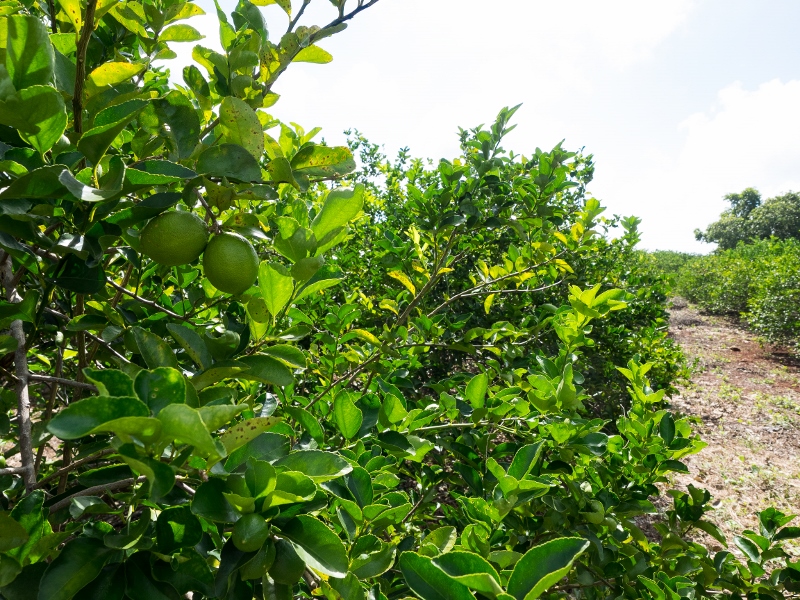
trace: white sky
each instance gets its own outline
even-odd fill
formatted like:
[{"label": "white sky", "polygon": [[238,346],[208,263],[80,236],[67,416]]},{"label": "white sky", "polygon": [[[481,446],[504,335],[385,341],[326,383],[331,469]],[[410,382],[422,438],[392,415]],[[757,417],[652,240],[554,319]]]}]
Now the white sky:
[{"label": "white sky", "polygon": [[[457,128],[491,122],[500,107],[524,103],[514,118],[518,126],[504,146],[519,153],[550,147],[565,138],[565,147],[594,153],[597,169],[590,191],[607,206],[610,213],[641,216],[645,248],[707,252],[711,247],[694,241],[693,229],[706,227],[726,206],[722,195],[753,186],[765,197],[800,188],[800,42],[795,28],[800,21],[800,2],[793,0],[574,0],[567,2],[530,0],[383,0],[354,19],[349,29],[319,44],[335,56],[329,65],[293,64],[274,88],[283,97],[271,111],[279,119],[322,128],[328,143],[343,143],[346,128],[357,128],[391,155],[406,145],[414,156],[452,158],[458,153]],[[218,48],[216,16],[211,1],[199,0],[209,15],[188,21],[208,36],[200,44]],[[322,25],[336,16],[328,0],[313,0],[301,23]],[[275,40],[286,29],[287,17],[276,5],[263,8]],[[183,65],[193,44],[173,44]],[[234,0],[220,0],[228,12],[236,6]]]}]

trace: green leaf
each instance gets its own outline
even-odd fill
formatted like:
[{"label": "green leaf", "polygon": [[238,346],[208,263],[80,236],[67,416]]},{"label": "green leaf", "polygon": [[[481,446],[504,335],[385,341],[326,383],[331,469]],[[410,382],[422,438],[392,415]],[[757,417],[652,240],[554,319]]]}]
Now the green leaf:
[{"label": "green leaf", "polygon": [[288,366],[297,369],[306,369],[306,357],[302,350],[294,346],[283,344],[274,345],[262,348],[262,352],[282,362]]},{"label": "green leaf", "polygon": [[224,481],[219,479],[213,478],[198,487],[192,501],[191,509],[193,513],[214,522],[227,523],[232,523],[239,519],[239,515],[233,508],[224,496],[226,489]]},{"label": "green leaf", "polygon": [[300,50],[294,57],[293,62],[307,62],[317,64],[325,64],[329,63],[333,60],[333,56],[322,48],[314,45],[310,45]]},{"label": "green leaf", "polygon": [[500,579],[499,575],[489,562],[479,555],[471,552],[456,551],[443,554],[432,559],[433,564],[441,569],[447,574],[468,587],[487,596],[492,597],[504,592],[499,583]]},{"label": "green leaf", "polygon": [[125,444],[119,450],[121,459],[132,469],[139,474],[144,475],[148,480],[150,484],[150,497],[156,501],[167,494],[174,487],[175,474],[170,466],[157,460],[144,456],[138,455],[133,444]]},{"label": "green leaf", "polygon": [[350,565],[350,571],[360,579],[367,579],[381,575],[392,567],[397,549],[393,545],[382,541],[372,534],[359,536],[355,541],[351,549],[352,559]]},{"label": "green leaf", "polygon": [[35,322],[36,309],[39,298],[39,293],[31,290],[26,293],[22,302],[17,303],[0,301],[0,327],[7,327],[13,320],[20,320],[31,323]]},{"label": "green leaf", "polygon": [[151,370],[160,367],[172,367],[176,369],[179,367],[177,359],[172,350],[161,338],[139,327],[132,327],[134,337],[140,352],[146,363]]},{"label": "green leaf", "polygon": [[152,521],[152,510],[145,508],[137,521],[130,521],[122,531],[118,532],[115,531],[104,535],[103,539],[106,546],[110,548],[125,550],[135,547],[147,531]]},{"label": "green leaf", "polygon": [[14,337],[7,335],[0,335],[0,357],[12,352],[16,351],[18,347],[18,342]]},{"label": "green leaf", "polygon": [[465,390],[465,397],[470,403],[473,408],[483,408],[485,404],[485,399],[488,389],[489,378],[487,373],[482,373],[473,377],[469,382]]},{"label": "green leaf", "polygon": [[0,552],[6,552],[23,545],[29,538],[29,534],[22,525],[10,516],[0,512]]},{"label": "green leaf", "polygon": [[68,171],[64,171],[59,175],[59,180],[64,186],[76,199],[88,202],[100,202],[120,195],[121,187],[105,190],[99,190],[83,183],[76,178]]},{"label": "green leaf", "polygon": [[281,467],[290,471],[299,471],[318,483],[332,480],[351,472],[354,468],[345,459],[334,453],[318,450],[302,450],[290,454],[277,460],[273,463],[275,467]]},{"label": "green leaf", "polygon": [[177,590],[180,595],[189,597],[189,591],[195,591],[205,597],[214,597],[213,575],[209,566],[204,559],[196,550],[184,549],[180,556],[180,568],[176,570],[169,563],[160,560],[156,561],[152,568],[153,575],[156,580],[168,583]]},{"label": "green leaf", "polygon": [[[190,100],[181,92],[173,90],[161,98],[153,101],[151,107],[144,112],[140,120],[151,131],[167,138],[180,159],[190,158],[200,141],[201,127],[200,118]],[[163,173],[167,175],[175,175],[175,173]],[[189,178],[185,175],[180,176],[184,178]],[[200,167],[198,162],[198,172]]]},{"label": "green leaf", "polygon": [[261,171],[257,161],[246,149],[239,145],[233,144],[219,144],[206,149],[198,158],[196,168],[199,173],[216,177],[226,177],[233,180],[243,182],[262,182]]},{"label": "green leaf", "polygon": [[405,581],[409,588],[423,600],[474,600],[474,597],[466,586],[452,578],[433,564],[430,558],[411,552],[405,552],[400,555],[398,565]]},{"label": "green leaf", "polygon": [[234,377],[243,372],[248,370],[250,366],[238,361],[228,360],[224,360],[218,362],[199,374],[194,376],[191,380],[193,386],[198,392],[222,380]]},{"label": "green leaf", "polygon": [[101,540],[85,537],[78,537],[67,544],[58,556],[49,566],[43,576],[40,584],[38,596],[38,600],[69,600],[75,597],[78,592],[98,576],[106,562],[116,550],[105,547]]},{"label": "green leaf", "polygon": [[332,589],[336,591],[341,597],[350,600],[365,600],[366,597],[364,589],[359,582],[357,577],[352,573],[348,573],[345,578],[329,578],[328,583]]},{"label": "green leaf", "polygon": [[94,397],[75,402],[66,407],[53,417],[46,427],[48,431],[63,440],[77,439],[90,434],[107,423],[126,417],[146,417],[150,414],[147,406],[134,397]]},{"label": "green leaf", "polygon": [[336,285],[341,282],[344,276],[338,269],[330,265],[326,265],[318,270],[312,278],[301,287],[295,299],[295,303],[306,297],[319,292],[323,290]]},{"label": "green leaf", "polygon": [[[38,563],[26,566],[18,576],[10,583],[0,588],[0,592],[6,600],[29,600],[36,596],[41,578],[48,565],[47,563]],[[15,561],[12,557],[7,559],[11,561]],[[1,564],[0,565],[0,571],[4,570]],[[0,579],[2,578],[2,574],[0,574]],[[1,563],[3,558],[0,558]]]},{"label": "green leaf", "polygon": [[[27,536],[27,541],[6,553],[18,560],[23,565],[34,547],[43,537],[52,534],[52,528],[48,520],[50,510],[42,508],[46,496],[42,490],[35,490],[18,502],[11,513],[11,518],[21,525]],[[9,533],[6,527],[0,524],[0,545]],[[0,516],[0,521],[5,517]]]},{"label": "green leaf", "polygon": [[203,35],[193,27],[185,24],[177,24],[164,29],[159,36],[159,41],[164,42],[174,41],[175,42],[188,42],[202,40],[205,36]]},{"label": "green leaf", "polygon": [[288,471],[277,474],[275,486],[275,489],[270,491],[264,501],[263,509],[265,510],[271,507],[301,502],[312,499],[317,491],[317,488],[312,479],[300,472]]},{"label": "green leaf", "polygon": [[87,95],[90,96],[94,95],[108,87],[114,86],[127,81],[137,75],[147,67],[144,63],[109,62],[101,65],[92,71],[87,77],[86,86]]},{"label": "green leaf", "polygon": [[98,387],[98,395],[103,396],[126,396],[131,397],[136,396],[133,385],[133,380],[126,374],[121,371],[114,369],[93,369],[88,367],[83,370],[86,379]]},{"label": "green leaf", "polygon": [[517,451],[508,470],[508,475],[518,480],[523,479],[533,468],[541,453],[543,446],[541,441],[536,443],[523,446]]},{"label": "green leaf", "polygon": [[43,156],[61,137],[66,129],[67,121],[66,107],[62,95],[56,90],[49,86],[35,85],[22,90],[0,102],[0,123],[6,124],[19,130],[20,137],[34,147]]},{"label": "green leaf", "polygon": [[199,520],[192,512],[188,505],[170,507],[160,513],[156,525],[156,536],[159,551],[165,554],[171,554],[184,547],[192,547],[199,543],[203,534],[202,526]]},{"label": "green leaf", "polygon": [[246,149],[256,160],[260,160],[264,152],[264,135],[261,123],[254,110],[244,101],[227,95],[222,101],[219,111],[220,122],[218,126],[222,143],[236,144]]},{"label": "green leaf", "polygon": [[124,104],[125,111],[120,114],[114,113],[116,121],[94,127],[83,134],[77,145],[78,150],[94,164],[98,164],[120,132],[126,127],[128,123],[144,109],[146,104],[139,102],[132,101]]},{"label": "green leaf", "polygon": [[12,15],[7,18],[7,37],[5,59],[5,66],[15,90],[22,90],[31,86],[51,84],[53,80],[55,57],[53,48],[49,38],[47,29],[42,20],[35,16]]},{"label": "green leaf", "polygon": [[60,174],[66,170],[62,164],[34,169],[27,174],[14,180],[11,185],[0,193],[0,200],[6,200],[23,198],[34,199],[59,199],[65,195],[66,190],[59,179]]},{"label": "green leaf", "polygon": [[134,384],[136,394],[150,409],[155,416],[166,406],[172,404],[184,404],[186,397],[186,387],[185,380],[181,372],[171,367],[158,367],[151,371],[143,370],[137,375]]},{"label": "green leaf", "polygon": [[0,586],[4,587],[10,584],[18,577],[22,570],[20,563],[12,557],[0,554]]},{"label": "green leaf", "polygon": [[291,161],[291,166],[294,171],[310,177],[332,177],[345,175],[355,170],[356,164],[351,152],[347,147],[331,147],[319,145],[308,145],[298,151]]},{"label": "green leaf", "polygon": [[162,422],[162,438],[166,440],[179,440],[185,443],[192,445],[199,454],[215,458],[226,455],[224,447],[213,439],[198,410],[183,404],[172,404],[163,408],[158,415],[158,419]]},{"label": "green leaf", "polygon": [[287,407],[283,410],[288,414],[301,425],[301,426],[315,441],[321,445],[324,440],[324,431],[316,418],[306,409],[299,407]]},{"label": "green leaf", "polygon": [[208,369],[212,363],[212,357],[207,347],[200,336],[193,330],[185,326],[174,324],[168,324],[167,329],[175,341],[183,348],[186,353],[200,369]]},{"label": "green leaf", "polygon": [[295,380],[290,369],[284,363],[266,355],[257,355],[259,354],[239,358],[238,361],[247,366],[248,370],[236,375],[237,378],[257,381],[281,387],[285,387],[293,384]]},{"label": "green leaf", "polygon": [[200,415],[208,430],[212,432],[217,430],[229,424],[229,422],[239,414],[248,408],[247,404],[233,405],[226,404],[222,405],[210,405],[204,406],[198,409]]},{"label": "green leaf", "polygon": [[259,267],[258,276],[259,289],[269,312],[273,315],[273,319],[283,310],[291,298],[294,290],[294,285],[292,277],[284,274],[266,261],[262,261]]},{"label": "green leaf", "polygon": [[311,228],[320,244],[325,236],[337,229],[345,225],[357,216],[362,209],[364,200],[364,188],[363,184],[357,184],[353,190],[346,189],[334,190],[328,193],[322,208],[311,224]]},{"label": "green leaf", "polygon": [[515,566],[508,583],[507,590],[516,600],[532,600],[538,597],[568,574],[578,556],[586,550],[590,542],[581,538],[566,537],[556,539],[536,546],[524,554]]},{"label": "green leaf", "polygon": [[292,542],[298,554],[307,565],[320,572],[333,577],[343,577],[347,574],[348,566],[348,560],[345,548],[338,536],[322,522],[311,516],[302,515],[294,518],[281,527],[281,534]]},{"label": "green leaf", "polygon": [[668,447],[675,438],[676,428],[674,419],[671,413],[665,413],[659,424],[659,431],[660,435],[665,442]]},{"label": "green leaf", "polygon": [[334,401],[334,416],[336,424],[345,439],[352,439],[359,431],[363,422],[363,412],[355,405],[348,392],[344,391],[337,395]]}]

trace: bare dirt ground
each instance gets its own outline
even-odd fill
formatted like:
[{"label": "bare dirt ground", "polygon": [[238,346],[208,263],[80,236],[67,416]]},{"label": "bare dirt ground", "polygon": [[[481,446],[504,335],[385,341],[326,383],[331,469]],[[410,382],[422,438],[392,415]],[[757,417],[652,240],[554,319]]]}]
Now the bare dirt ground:
[{"label": "bare dirt ground", "polygon": [[[782,349],[763,344],[733,320],[703,315],[680,299],[676,299],[671,310],[670,331],[673,338],[680,343],[690,361],[696,362],[692,380],[670,404],[675,411],[697,418],[696,429],[708,446],[698,454],[685,459],[691,474],[678,476],[675,482],[680,488],[691,483],[712,493],[715,510],[710,517],[722,530],[729,541],[744,529],[758,530],[757,513],[771,505],[788,514],[800,514],[800,361]],[[793,544],[786,551],[800,556],[800,546]],[[711,547],[720,545],[708,537]],[[800,525],[799,516],[791,525]]]}]

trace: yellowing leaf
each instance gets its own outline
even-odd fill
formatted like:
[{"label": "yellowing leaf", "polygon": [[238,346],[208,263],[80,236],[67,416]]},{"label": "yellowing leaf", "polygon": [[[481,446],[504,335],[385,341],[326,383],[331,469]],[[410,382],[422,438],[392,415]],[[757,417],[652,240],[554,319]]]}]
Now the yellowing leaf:
[{"label": "yellowing leaf", "polygon": [[489,294],[486,298],[484,302],[484,309],[486,314],[489,314],[492,305],[495,298],[496,294]]},{"label": "yellowing leaf", "polygon": [[392,300],[386,299],[382,299],[379,304],[379,308],[385,309],[390,311],[399,316],[398,306],[396,302]]},{"label": "yellowing leaf", "polygon": [[312,45],[300,50],[293,60],[293,62],[306,62],[318,64],[323,64],[330,63],[333,59],[332,55],[323,49],[317,46]]},{"label": "yellowing leaf", "polygon": [[102,65],[96,69],[88,76],[87,83],[87,92],[90,96],[95,94],[105,88],[125,82],[140,73],[145,68],[145,64],[137,64],[121,62],[110,62]]},{"label": "yellowing leaf", "polygon": [[82,27],[82,17],[80,0],[58,0],[58,3],[64,12],[75,30],[77,39]]},{"label": "yellowing leaf", "polygon": [[354,329],[351,333],[355,334],[358,338],[368,342],[376,346],[380,346],[381,342],[375,335],[368,331],[361,329]]},{"label": "yellowing leaf", "polygon": [[416,289],[413,283],[409,277],[404,273],[400,271],[392,271],[387,273],[388,275],[401,283],[410,291],[412,295],[416,295]]}]

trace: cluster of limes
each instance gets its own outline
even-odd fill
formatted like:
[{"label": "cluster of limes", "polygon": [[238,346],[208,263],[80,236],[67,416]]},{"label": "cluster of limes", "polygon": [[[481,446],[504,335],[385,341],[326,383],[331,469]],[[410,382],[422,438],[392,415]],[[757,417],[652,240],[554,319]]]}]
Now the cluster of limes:
[{"label": "cluster of limes", "polygon": [[166,266],[176,266],[192,263],[203,253],[203,267],[205,275],[215,288],[231,294],[239,294],[251,287],[257,278],[259,261],[255,250],[248,240],[234,232],[222,232],[209,239],[207,227],[201,219],[192,213],[177,211],[171,211],[157,216],[147,223],[140,235],[140,248],[143,253],[159,264]]}]

